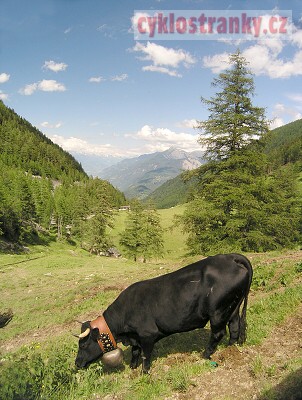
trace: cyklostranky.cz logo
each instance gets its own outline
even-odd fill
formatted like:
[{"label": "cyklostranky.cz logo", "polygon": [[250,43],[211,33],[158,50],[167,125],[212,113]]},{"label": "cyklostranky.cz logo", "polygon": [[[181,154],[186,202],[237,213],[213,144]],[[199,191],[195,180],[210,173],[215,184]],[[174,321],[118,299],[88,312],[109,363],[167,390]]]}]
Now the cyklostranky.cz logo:
[{"label": "cyklostranky.cz logo", "polygon": [[292,10],[286,10],[273,11],[265,10],[177,10],[164,10],[152,11],[136,10],[134,14],[132,22],[135,40],[206,40],[229,39],[233,40],[240,39],[263,39],[274,38],[289,39],[291,34],[292,18]]}]

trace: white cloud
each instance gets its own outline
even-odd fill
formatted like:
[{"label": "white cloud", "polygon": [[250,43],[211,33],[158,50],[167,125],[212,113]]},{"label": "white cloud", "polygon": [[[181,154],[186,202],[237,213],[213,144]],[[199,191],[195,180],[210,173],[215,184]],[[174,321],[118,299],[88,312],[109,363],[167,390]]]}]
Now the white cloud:
[{"label": "white cloud", "polygon": [[23,95],[32,95],[36,90],[47,92],[61,92],[66,90],[66,88],[63,84],[58,82],[54,80],[43,80],[38,82],[26,85],[25,87],[20,89],[19,93]]},{"label": "white cloud", "polygon": [[203,59],[203,63],[204,67],[209,68],[211,68],[212,72],[215,73],[219,73],[221,72],[228,67],[229,54],[225,52],[224,53],[213,55],[215,56],[205,56]]},{"label": "white cloud", "polygon": [[[247,47],[242,53],[249,63],[249,67],[255,75],[264,75],[274,79],[283,78],[288,78],[292,76],[297,76],[302,75],[302,30],[292,26],[292,34],[288,36],[288,40],[281,40],[280,37],[259,40],[254,44]],[[216,54],[212,56],[207,56],[203,58],[203,66],[211,69],[213,73],[220,73],[228,67],[228,53],[224,52],[225,53]],[[295,49],[291,59],[283,56],[282,55],[283,48],[291,46]]]},{"label": "white cloud", "polygon": [[120,82],[128,79],[128,74],[124,73],[123,74],[112,76],[112,77],[107,79],[102,77],[102,76],[93,77],[89,78],[89,82],[92,83],[99,83],[104,82],[107,80],[109,80],[113,82],[116,81],[116,82]]},{"label": "white cloud", "polygon": [[105,81],[105,79],[103,77],[99,76],[97,77],[91,77],[89,80],[89,82],[94,83],[99,83]]},{"label": "white cloud", "polygon": [[121,27],[118,27],[113,24],[103,24],[98,27],[97,28],[96,30],[101,33],[104,37],[109,38],[111,39],[115,37],[117,33],[125,30]]},{"label": "white cloud", "polygon": [[182,132],[181,133],[177,133],[167,128],[155,128],[149,125],[144,125],[138,132],[134,134],[129,134],[125,136],[130,137],[135,139],[142,140],[148,142],[149,149],[154,149],[152,150],[157,151],[160,149],[165,150],[172,146],[178,147],[187,150],[195,150],[198,148],[197,139],[197,135],[194,135]]},{"label": "white cloud", "polygon": [[302,93],[290,93],[292,94],[288,94],[287,97],[291,100],[295,102],[301,103],[302,105]]},{"label": "white cloud", "polygon": [[8,81],[10,79],[10,75],[6,73],[1,73],[0,76],[0,83],[4,83]]},{"label": "white cloud", "polygon": [[61,127],[62,125],[62,123],[60,122],[53,124],[50,123],[46,121],[44,123],[43,121],[40,125],[44,128],[53,129],[57,129]]},{"label": "white cloud", "polygon": [[178,77],[182,77],[182,75],[177,72],[178,71],[167,69],[169,68],[163,67],[152,65],[148,65],[150,66],[145,66],[141,69],[144,71],[146,71],[157,72],[167,74],[171,76]]},{"label": "white cloud", "polygon": [[107,29],[107,24],[104,24],[100,26],[97,28],[97,32],[98,31],[102,32]]},{"label": "white cloud", "polygon": [[[141,12],[137,11],[131,19],[131,28],[128,33],[132,33],[136,32],[140,18],[143,18],[143,20],[147,20],[145,19],[150,16],[150,14],[143,12]],[[146,33],[150,33],[149,25],[147,24],[148,23],[144,24],[143,28]]]},{"label": "white cloud", "polygon": [[23,95],[27,95],[28,96],[33,94],[38,88],[38,83],[32,83],[34,84],[29,84],[27,85],[23,88],[19,90],[19,93]]},{"label": "white cloud", "polygon": [[177,124],[176,126],[184,128],[189,128],[193,129],[197,127],[198,123],[199,122],[195,119],[186,119],[178,123]]},{"label": "white cloud", "polygon": [[128,76],[125,72],[124,74],[118,75],[111,77],[111,81],[122,81],[127,79],[128,77]]},{"label": "white cloud", "polygon": [[243,52],[243,54],[246,58],[252,71],[257,75],[266,75],[272,78],[288,78],[292,76],[302,75],[302,51],[297,51],[293,56],[292,60],[285,60],[278,56],[282,50],[277,51],[271,47],[267,46],[267,42],[261,43],[260,43],[250,47]]},{"label": "white cloud", "polygon": [[65,31],[64,29],[64,34],[68,34],[72,31],[72,27],[67,28]]},{"label": "white cloud", "polygon": [[169,66],[175,68],[182,64],[186,67],[188,67],[196,62],[193,56],[189,53],[181,49],[176,50],[172,48],[167,48],[152,42],[149,42],[145,45],[139,42],[137,42],[133,49],[136,52],[140,52],[144,54],[142,58],[143,60],[152,61],[154,65],[158,66]]},{"label": "white cloud", "polygon": [[50,92],[57,91],[65,91],[66,89],[64,85],[54,80],[42,80],[38,85],[38,89],[42,91]]},{"label": "white cloud", "polygon": [[42,69],[46,70],[50,70],[54,72],[56,72],[65,71],[68,66],[67,64],[63,63],[56,63],[55,61],[51,60],[49,61],[45,61],[44,66],[43,64]]},{"label": "white cloud", "polygon": [[82,139],[74,137],[70,137],[66,138],[62,136],[58,135],[54,135],[50,137],[53,142],[57,144],[67,151],[81,154],[94,155],[106,155],[113,154],[114,150],[110,144],[100,145],[96,144],[92,144]]},{"label": "white cloud", "polygon": [[295,28],[291,36],[292,42],[300,48],[302,48],[302,29],[299,29]]},{"label": "white cloud", "polygon": [[8,94],[4,93],[5,92],[0,91],[0,100],[3,100],[4,101],[8,99]]},{"label": "white cloud", "polygon": [[281,118],[275,117],[272,121],[270,125],[270,129],[272,130],[279,127],[284,125],[285,123],[283,119]]},{"label": "white cloud", "polygon": [[146,45],[139,42],[138,41],[131,51],[142,53],[142,56],[138,58],[144,61],[151,61],[153,65],[146,66],[142,68],[145,71],[149,71],[162,73],[167,74],[171,76],[178,77],[182,76],[174,69],[182,66],[188,68],[192,65],[196,63],[196,59],[189,53],[181,49],[176,50],[172,48],[167,48],[152,42],[152,43],[148,41]]},{"label": "white cloud", "polygon": [[281,103],[276,103],[273,108],[272,115],[273,117],[272,122],[270,126],[271,129],[281,126],[285,124],[302,118],[302,112],[298,111],[296,107],[290,107],[285,105]]},{"label": "white cloud", "polygon": [[[133,139],[139,144],[130,148],[120,147],[122,148],[116,147],[111,144],[100,144],[90,143],[83,139],[71,136],[71,137],[66,138],[60,135],[53,135],[49,137],[52,141],[60,146],[65,150],[74,153],[89,155],[106,156],[110,155],[120,157],[134,157],[146,153],[152,153],[158,151],[163,151],[173,146],[188,151],[200,150],[200,146],[197,142],[198,135],[194,135],[182,132],[178,133],[172,131],[166,128],[155,128],[146,124],[138,132],[131,134],[126,134],[127,143],[131,143],[130,139]],[[47,122],[41,124],[44,128],[57,127]]]}]

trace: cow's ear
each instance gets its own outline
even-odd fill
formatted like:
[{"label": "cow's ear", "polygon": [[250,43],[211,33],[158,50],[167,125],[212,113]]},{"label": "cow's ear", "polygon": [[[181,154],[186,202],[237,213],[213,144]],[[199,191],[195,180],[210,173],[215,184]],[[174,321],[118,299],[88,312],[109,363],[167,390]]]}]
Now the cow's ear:
[{"label": "cow's ear", "polygon": [[99,337],[99,332],[98,328],[95,328],[91,330],[91,337],[93,340],[97,340]]}]

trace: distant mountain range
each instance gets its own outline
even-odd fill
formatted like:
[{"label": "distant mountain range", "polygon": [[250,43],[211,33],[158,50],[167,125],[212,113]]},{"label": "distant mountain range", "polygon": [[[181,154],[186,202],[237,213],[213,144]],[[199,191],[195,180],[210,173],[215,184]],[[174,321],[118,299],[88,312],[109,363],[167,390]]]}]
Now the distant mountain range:
[{"label": "distant mountain range", "polygon": [[109,167],[119,162],[124,159],[120,157],[106,156],[102,156],[92,155],[80,154],[75,152],[71,152],[75,159],[80,163],[87,174],[89,176],[97,177],[101,177],[101,173],[104,169]]},{"label": "distant mountain range", "polygon": [[157,188],[167,181],[179,175],[182,171],[194,169],[200,166],[203,162],[203,151],[188,152],[175,148],[171,148],[163,152],[158,152],[150,154],[145,154],[138,157],[123,160],[99,172],[98,176],[109,181],[114,186],[125,193],[126,197],[131,198],[143,198],[147,196]]},{"label": "distant mountain range", "polygon": [[[299,179],[297,183],[301,187],[300,191],[302,195],[302,119],[300,119],[270,131],[261,141],[264,147],[264,151],[267,155],[269,161],[276,168],[280,168],[282,171],[283,166],[289,163],[294,164],[297,170],[301,171]],[[151,201],[158,208],[167,208],[175,206],[179,204],[186,203],[192,196],[197,187],[197,178],[192,178],[188,181],[184,181],[180,175],[166,182],[161,186],[152,192],[144,201]]]}]

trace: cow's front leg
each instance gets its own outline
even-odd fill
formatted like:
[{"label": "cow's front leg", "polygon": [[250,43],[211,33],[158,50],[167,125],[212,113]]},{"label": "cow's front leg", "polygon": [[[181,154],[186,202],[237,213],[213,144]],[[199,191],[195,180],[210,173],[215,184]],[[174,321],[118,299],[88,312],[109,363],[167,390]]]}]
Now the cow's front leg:
[{"label": "cow's front leg", "polygon": [[209,343],[203,355],[203,357],[207,359],[211,359],[211,356],[215,351],[217,347],[217,346],[225,334],[226,332],[226,328],[225,326],[221,328],[219,328],[211,327],[211,334]]},{"label": "cow's front leg", "polygon": [[142,357],[143,361],[142,370],[144,374],[148,374],[151,366],[151,356],[154,346],[154,341],[152,341],[149,339],[147,340],[143,340],[141,344],[142,346],[143,355]]},{"label": "cow's front leg", "polygon": [[130,368],[135,369],[137,368],[139,364],[139,360],[141,353],[141,348],[138,346],[132,346],[132,357],[130,365]]}]

